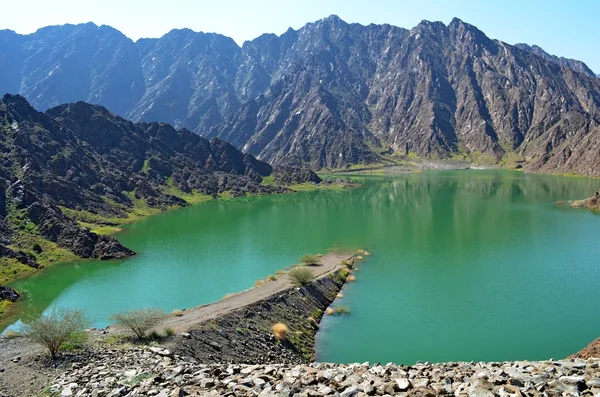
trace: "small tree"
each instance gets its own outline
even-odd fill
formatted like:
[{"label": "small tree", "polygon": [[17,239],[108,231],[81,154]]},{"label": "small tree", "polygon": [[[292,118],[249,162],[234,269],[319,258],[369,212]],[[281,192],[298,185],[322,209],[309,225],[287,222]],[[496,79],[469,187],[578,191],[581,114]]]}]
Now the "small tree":
[{"label": "small tree", "polygon": [[110,318],[114,323],[127,327],[133,332],[138,339],[143,339],[146,335],[147,331],[156,325],[164,317],[164,313],[158,309],[147,308],[143,309],[136,309],[120,313],[113,314]]},{"label": "small tree", "polygon": [[315,255],[305,255],[300,258],[302,263],[309,266],[314,265],[316,265],[320,263],[320,257],[319,257]]},{"label": "small tree", "polygon": [[60,351],[72,335],[83,331],[87,325],[87,321],[84,315],[83,311],[70,309],[54,309],[35,320],[24,326],[23,334],[34,342],[42,345],[47,348],[53,360],[57,358]]},{"label": "small tree", "polygon": [[311,282],[314,278],[314,276],[311,270],[307,268],[299,267],[301,268],[296,268],[290,271],[289,275],[293,283],[298,286],[302,286],[307,284]]}]

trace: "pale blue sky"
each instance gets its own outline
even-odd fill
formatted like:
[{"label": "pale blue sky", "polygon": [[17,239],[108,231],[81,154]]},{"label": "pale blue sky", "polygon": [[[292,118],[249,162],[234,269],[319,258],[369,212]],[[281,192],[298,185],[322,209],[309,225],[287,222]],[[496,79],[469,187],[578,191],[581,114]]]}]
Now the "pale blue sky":
[{"label": "pale blue sky", "polygon": [[186,27],[196,31],[215,32],[230,36],[240,44],[265,32],[281,34],[289,27],[296,29],[307,23],[335,13],[347,22],[370,23],[386,23],[410,29],[424,19],[441,21],[447,24],[455,16],[478,27],[489,36],[513,44],[519,42],[539,45],[550,53],[582,60],[596,72],[600,74],[600,29],[597,24],[600,13],[600,0],[506,0],[486,1],[466,0],[311,0],[295,1],[273,0],[100,0],[4,0],[0,14],[0,29],[11,29],[21,33],[30,33],[43,26],[67,23],[93,22],[113,26],[134,40],[143,37],[158,37],[172,29]]}]

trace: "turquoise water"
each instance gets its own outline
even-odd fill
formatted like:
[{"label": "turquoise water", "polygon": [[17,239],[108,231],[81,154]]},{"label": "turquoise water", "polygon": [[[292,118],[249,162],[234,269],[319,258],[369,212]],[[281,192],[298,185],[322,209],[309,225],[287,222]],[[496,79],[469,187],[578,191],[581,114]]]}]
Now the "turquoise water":
[{"label": "turquoise water", "polygon": [[356,274],[357,281],[346,286],[340,304],[351,306],[352,313],[346,317],[326,317],[318,335],[318,360],[340,362],[397,362],[469,360],[538,359],[568,356],[600,335],[600,314],[598,310],[600,278],[599,217],[587,211],[556,206],[554,201],[587,197],[599,187],[596,180],[534,175],[503,171],[439,171],[389,177],[359,177],[362,188],[346,191],[320,191],[278,196],[220,200],[147,218],[130,226],[117,238],[140,254],[123,262],[85,261],[55,266],[30,278],[14,283],[13,287],[26,292],[27,300],[20,306],[22,319],[56,305],[86,309],[95,326],[105,326],[111,313],[137,307],[156,306],[168,311],[215,301],[227,294],[252,287],[254,282],[298,261],[301,254],[323,252],[332,246],[368,249],[372,254]]}]

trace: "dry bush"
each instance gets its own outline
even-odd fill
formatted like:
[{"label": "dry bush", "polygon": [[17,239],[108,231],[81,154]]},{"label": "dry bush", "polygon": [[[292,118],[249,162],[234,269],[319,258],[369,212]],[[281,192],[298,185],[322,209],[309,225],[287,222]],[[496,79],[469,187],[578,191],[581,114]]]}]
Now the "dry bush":
[{"label": "dry bush", "polygon": [[54,309],[24,326],[23,334],[34,342],[42,345],[48,349],[52,359],[56,359],[59,353],[65,346],[71,336],[78,333],[82,333],[87,325],[87,321],[82,311],[69,309]]},{"label": "dry bush", "polygon": [[358,249],[356,253],[360,255],[362,255],[365,251],[362,249]]},{"label": "dry bush", "polygon": [[329,307],[329,308],[326,309],[325,313],[328,315],[333,315],[335,313],[333,309]]},{"label": "dry bush", "polygon": [[319,256],[315,255],[304,255],[300,259],[303,264],[308,266],[315,265],[319,264],[321,259]]},{"label": "dry bush", "polygon": [[361,255],[355,257],[355,259],[359,261],[362,261],[364,259],[363,256],[359,256]]},{"label": "dry bush", "polygon": [[307,268],[302,267],[300,268],[296,268],[292,270],[288,273],[293,283],[297,286],[303,286],[310,283],[314,278],[314,276],[311,270]]},{"label": "dry bush", "polygon": [[336,298],[340,299],[344,297],[343,292],[342,294],[341,292],[337,294],[336,297]]},{"label": "dry bush", "polygon": [[114,323],[127,327],[140,340],[144,338],[149,330],[160,322],[160,320],[164,317],[164,313],[158,309],[146,308],[144,309],[136,309],[120,313],[113,314],[110,318]]},{"label": "dry bush", "polygon": [[183,316],[184,313],[180,310],[177,309],[173,310],[172,314],[177,317],[179,317]]},{"label": "dry bush", "polygon": [[286,325],[282,323],[277,323],[273,325],[272,330],[274,336],[277,340],[282,341],[286,339],[288,331],[288,329]]},{"label": "dry bush", "polygon": [[317,329],[319,328],[319,324],[318,323],[315,319],[315,318],[311,316],[307,318],[308,323],[312,325],[313,327]]},{"label": "dry bush", "polygon": [[356,279],[357,278],[353,275],[349,275],[346,279],[347,282],[354,282]]}]

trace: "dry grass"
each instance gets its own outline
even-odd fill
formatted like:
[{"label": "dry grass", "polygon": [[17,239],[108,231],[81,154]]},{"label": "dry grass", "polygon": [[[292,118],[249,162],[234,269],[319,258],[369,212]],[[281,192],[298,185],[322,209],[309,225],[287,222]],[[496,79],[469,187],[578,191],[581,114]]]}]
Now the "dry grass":
[{"label": "dry grass", "polygon": [[310,283],[314,278],[312,271],[308,268],[304,267],[300,267],[292,270],[288,273],[292,281],[296,286],[300,287]]},{"label": "dry grass", "polygon": [[353,275],[349,275],[346,279],[347,282],[354,282],[356,279],[357,278]]},{"label": "dry grass", "polygon": [[355,252],[359,255],[365,254],[363,253],[366,252],[362,249],[360,249]]},{"label": "dry grass", "polygon": [[335,313],[335,311],[331,308],[327,308],[325,312],[328,315],[334,315]]},{"label": "dry grass", "polygon": [[367,251],[365,251],[363,255],[366,256],[370,256],[371,254]]},{"label": "dry grass", "polygon": [[277,340],[282,341],[286,339],[288,331],[288,329],[286,325],[282,323],[277,323],[273,325],[272,330],[274,336]]},{"label": "dry grass", "polygon": [[337,294],[336,297],[338,299],[340,299],[344,297],[343,292],[342,294],[341,292]]},{"label": "dry grass", "polygon": [[173,310],[172,314],[177,317],[179,317],[183,316],[184,312],[178,309],[174,309],[176,310]]},{"label": "dry grass", "polygon": [[308,266],[312,266],[320,264],[320,259],[321,261],[322,256],[314,255],[303,255],[300,260],[303,264]]},{"label": "dry grass", "polygon": [[279,270],[274,273],[277,275],[282,275],[286,273],[284,270]]},{"label": "dry grass", "polygon": [[363,256],[359,256],[361,255],[355,257],[355,259],[359,261],[362,261],[364,259]]}]

